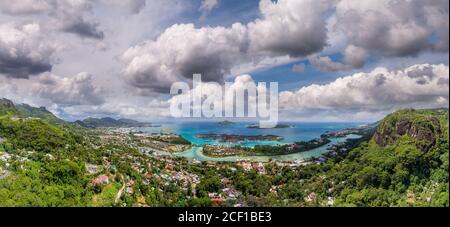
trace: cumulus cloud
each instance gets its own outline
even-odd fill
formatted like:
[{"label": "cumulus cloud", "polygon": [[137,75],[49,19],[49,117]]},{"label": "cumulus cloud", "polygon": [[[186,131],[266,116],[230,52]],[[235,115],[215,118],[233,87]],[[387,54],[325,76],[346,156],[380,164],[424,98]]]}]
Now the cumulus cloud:
[{"label": "cumulus cloud", "polygon": [[349,66],[342,63],[333,61],[331,58],[326,56],[322,57],[312,56],[314,57],[310,57],[309,60],[310,64],[312,65],[318,70],[322,72],[333,72],[350,69],[350,67]]},{"label": "cumulus cloud", "polygon": [[101,95],[102,90],[98,87],[93,85],[91,74],[84,72],[71,77],[62,78],[51,74],[44,75],[36,79],[38,81],[32,85],[31,90],[32,92],[42,98],[50,100],[54,103],[67,106],[82,105],[99,105],[104,103],[104,99]]},{"label": "cumulus cloud", "polygon": [[68,19],[60,26],[62,26],[62,30],[66,32],[75,34],[81,37],[91,38],[96,39],[103,39],[104,35],[103,31],[99,30],[98,27],[99,23],[86,21],[82,18],[78,18],[74,19]]},{"label": "cumulus cloud", "polygon": [[[376,55],[384,57],[395,57],[416,56],[425,51],[431,51],[448,52],[449,28],[449,1],[445,0],[425,1],[413,1],[401,0],[397,1],[389,0],[371,0],[363,1],[341,0],[336,2],[335,13],[333,16],[333,24],[328,25],[334,30],[330,32],[334,35],[343,35],[348,46],[343,53],[347,60],[339,66],[335,64],[331,69],[344,70],[350,68],[358,68],[364,65],[366,54]],[[324,64],[331,65],[330,61]],[[321,62],[326,62],[323,58]]]},{"label": "cumulus cloud", "polygon": [[18,102],[23,102],[40,106],[45,106],[50,107],[54,105],[63,107],[85,105],[100,105],[104,103],[104,99],[102,95],[102,89],[93,83],[91,74],[85,73],[80,73],[71,77],[62,77],[49,73],[45,73],[27,80],[11,78],[4,78],[0,80],[1,84],[0,88],[0,97],[6,97],[14,100]]},{"label": "cumulus cloud", "polygon": [[151,101],[134,102],[126,101],[128,102],[123,102],[119,100],[109,100],[103,104],[95,106],[91,105],[74,106],[70,106],[63,108],[65,114],[69,115],[73,118],[79,119],[83,119],[87,117],[98,117],[113,116],[121,118],[130,118],[144,121],[148,121],[149,118],[155,119],[156,118],[165,118],[170,117],[169,102],[156,99],[149,100]]},{"label": "cumulus cloud", "polygon": [[2,12],[12,15],[22,15],[26,14],[31,15],[45,15],[51,17],[51,25],[62,31],[76,35],[85,38],[100,39],[104,39],[104,33],[100,28],[99,23],[91,19],[86,17],[86,14],[90,12],[92,8],[93,0],[43,0],[31,1],[27,0],[23,1],[13,1],[3,0],[0,4],[2,7]]},{"label": "cumulus cloud", "polygon": [[349,76],[340,78],[333,82],[325,85],[313,85],[302,88],[294,92],[282,92],[280,95],[280,105],[287,109],[298,109],[296,110],[311,109],[340,110],[378,110],[407,107],[448,107],[449,103],[449,68],[445,65],[433,65],[426,64],[422,65],[415,65],[399,71],[390,71],[385,68],[378,68],[368,73],[359,73]]},{"label": "cumulus cloud", "polygon": [[211,28],[210,27],[197,29],[193,24],[179,24],[169,28],[155,41],[148,41],[140,45],[130,48],[122,55],[121,59],[126,65],[124,72],[126,80],[132,85],[138,88],[150,90],[167,94],[172,83],[178,81],[187,81],[195,73],[201,73],[205,81],[223,81],[222,76],[228,73],[233,65],[238,61],[245,61],[245,44],[247,40],[246,27],[240,24],[235,24],[230,28],[219,27]]},{"label": "cumulus cloud", "polygon": [[[206,103],[211,104],[217,112],[211,111],[215,113],[215,117],[223,117],[228,113],[227,110],[234,110],[236,115],[238,112],[248,116],[249,111],[255,115],[250,117],[257,117],[257,112],[258,94],[262,94],[264,93],[269,97],[270,95],[266,87],[256,83],[250,75],[240,75],[235,78],[233,82],[229,83],[227,88],[225,91],[224,87],[217,83],[202,83],[201,86],[196,87],[183,94],[173,96],[168,102],[170,105],[177,106],[181,103],[190,103],[194,112],[198,111],[202,114],[202,108],[207,105]],[[200,103],[190,102],[195,99],[203,101]],[[256,89],[255,92],[250,91],[246,89]],[[241,118],[245,116],[237,116]],[[245,100],[240,99],[245,97]]]},{"label": "cumulus cloud", "polygon": [[326,44],[327,35],[326,26],[322,13],[328,6],[321,1],[309,0],[279,0],[275,2],[270,0],[260,0],[260,9],[262,18],[248,24],[249,34],[251,42],[250,45],[252,50],[256,52],[264,52],[269,55],[278,56],[288,55],[292,57],[303,57],[321,51]]},{"label": "cumulus cloud", "polygon": [[205,81],[213,81],[222,82],[225,75],[229,74],[232,68],[247,63],[257,63],[269,57],[279,57],[286,56],[297,57],[306,56],[321,50],[326,44],[326,33],[325,22],[321,16],[321,12],[325,6],[320,1],[306,0],[280,0],[276,2],[268,0],[262,0],[260,4],[261,18],[246,25],[240,23],[236,23],[229,27],[207,27],[197,28],[192,24],[176,24],[167,29],[155,40],[150,40],[128,49],[120,58],[125,65],[124,75],[127,81],[132,85],[141,89],[157,92],[168,92],[171,84],[176,81],[186,81],[195,73],[200,73]]},{"label": "cumulus cloud", "polygon": [[309,62],[318,70],[322,72],[332,72],[343,71],[362,68],[365,64],[366,59],[367,55],[366,51],[362,48],[351,45],[344,50],[343,56],[344,57],[342,62],[333,61],[330,57],[326,56],[321,57],[317,56],[313,56],[309,57]]},{"label": "cumulus cloud", "polygon": [[8,24],[0,24],[0,75],[4,75],[8,77],[19,78],[27,78],[31,75],[36,75],[45,72],[50,71],[52,68],[51,58],[58,47],[42,34],[39,24],[31,24],[20,25]]},{"label": "cumulus cloud", "polygon": [[91,11],[92,7],[92,2],[88,0],[79,0],[75,1],[69,0],[65,0],[61,1],[56,1],[55,6],[50,13],[56,18],[55,22],[56,26],[60,28],[63,32],[71,33],[83,38],[100,39],[100,40],[104,38],[104,33],[99,27],[99,23],[91,19],[87,19],[85,15],[86,13]]}]

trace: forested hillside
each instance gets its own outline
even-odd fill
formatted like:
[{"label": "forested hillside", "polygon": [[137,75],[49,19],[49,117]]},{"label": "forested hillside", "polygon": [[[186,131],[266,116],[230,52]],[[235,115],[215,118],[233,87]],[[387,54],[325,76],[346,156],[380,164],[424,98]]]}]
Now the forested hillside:
[{"label": "forested hillside", "polygon": [[[205,163],[195,165],[181,159],[169,159],[163,160],[141,154],[132,142],[119,138],[113,143],[102,142],[90,129],[78,129],[62,126],[47,115],[32,114],[40,119],[24,117],[11,102],[0,99],[0,206],[210,206],[214,204],[207,198],[208,193],[220,193],[225,186],[238,190],[241,194],[238,200],[248,206],[445,206],[449,207],[449,179],[448,110],[403,110],[390,115],[380,122],[378,128],[372,138],[358,141],[356,147],[350,151],[330,159],[324,164],[313,164],[297,167],[280,167],[272,163],[266,164],[266,175],[261,175],[253,171],[245,171],[238,165],[231,163],[222,163],[215,166]],[[181,174],[188,179],[199,178],[200,183],[195,187],[186,182],[168,180],[164,171],[169,171],[175,175]],[[225,203],[220,206],[233,205]]]}]

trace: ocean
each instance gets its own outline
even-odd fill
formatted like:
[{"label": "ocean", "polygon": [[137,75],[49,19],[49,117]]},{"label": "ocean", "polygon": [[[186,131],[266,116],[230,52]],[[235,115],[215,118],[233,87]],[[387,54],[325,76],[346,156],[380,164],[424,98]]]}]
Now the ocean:
[{"label": "ocean", "polygon": [[[330,131],[336,131],[348,128],[362,126],[362,123],[315,123],[285,122],[281,123],[291,126],[287,128],[261,129],[247,128],[254,123],[250,122],[240,122],[226,125],[222,125],[216,122],[181,122],[179,123],[169,123],[161,124],[161,127],[147,127],[134,129],[147,133],[175,132],[194,144],[194,148],[181,153],[175,154],[175,156],[185,158],[189,160],[224,162],[236,162],[244,159],[252,161],[265,162],[272,160],[287,161],[302,161],[314,157],[319,157],[328,152],[328,148],[333,145],[338,143],[343,142],[349,138],[359,138],[355,135],[351,135],[346,138],[337,138],[331,139],[331,143],[307,152],[286,155],[270,156],[232,157],[216,158],[205,156],[202,152],[202,145],[234,145],[251,147],[257,145],[276,145],[289,144],[302,141],[309,141],[318,138],[323,134]],[[275,135],[284,137],[283,141],[247,141],[233,144],[225,143],[220,143],[214,140],[202,139],[196,137],[197,134],[223,134],[246,135]],[[174,155],[162,152],[156,152],[160,155]]]},{"label": "ocean", "polygon": [[[197,134],[229,134],[250,136],[251,135],[276,135],[285,138],[281,141],[249,141],[236,144],[242,146],[268,145],[289,144],[296,142],[312,140],[318,138],[327,131],[336,131],[348,128],[361,126],[363,123],[313,123],[287,122],[279,123],[281,124],[291,126],[287,128],[261,129],[250,128],[246,127],[253,124],[253,122],[240,122],[232,124],[222,125],[216,122],[181,122],[179,123],[169,123],[161,124],[161,127],[146,127],[136,129],[148,133],[159,133],[163,131],[171,131],[180,135],[195,145],[201,146],[207,144],[222,144],[214,140],[202,139],[196,137]],[[227,145],[231,144],[221,143]]]}]

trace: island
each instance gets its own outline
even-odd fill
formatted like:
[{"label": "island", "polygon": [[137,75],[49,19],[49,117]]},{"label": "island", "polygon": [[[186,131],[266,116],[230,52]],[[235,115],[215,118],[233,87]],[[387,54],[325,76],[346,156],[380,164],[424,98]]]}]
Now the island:
[{"label": "island", "polygon": [[237,123],[230,121],[227,120],[217,123],[222,126],[224,126],[233,125]]},{"label": "island", "polygon": [[[248,127],[246,128],[253,129],[267,129],[265,128],[261,128],[259,124],[251,124],[246,126]],[[277,129],[290,128],[292,127],[292,126],[285,124],[279,124],[273,128]]]},{"label": "island", "polygon": [[[205,145],[203,148],[203,152],[206,156],[222,158],[223,157],[229,157],[268,156],[286,155],[298,153],[307,152],[331,143],[331,139],[347,137],[351,135],[359,135],[360,139],[348,140],[346,142],[337,144],[328,148],[328,152],[325,157],[335,156],[338,153],[346,152],[356,145],[357,142],[373,134],[377,124],[372,124],[354,128],[347,128],[342,130],[331,132],[326,132],[319,137],[319,138],[308,141],[294,142],[296,143],[275,146],[267,145],[259,145],[252,147],[217,145]],[[234,142],[246,138],[248,141],[252,139],[261,141],[266,140],[273,140],[277,136],[245,136],[231,135],[209,134],[199,135],[203,138],[215,139],[221,142]]]},{"label": "island", "polygon": [[221,143],[236,143],[248,141],[282,141],[284,138],[280,136],[272,135],[243,135],[223,134],[197,134],[196,137],[200,139],[203,139],[214,140]]},{"label": "island", "polygon": [[208,156],[213,157],[226,157],[243,156],[241,157],[250,156],[270,156],[285,155],[303,152],[309,151],[314,149],[325,145],[331,142],[331,140],[327,138],[323,137],[323,138],[313,140],[305,142],[299,142],[292,144],[280,145],[276,146],[266,145],[258,145],[254,147],[231,146],[217,145],[205,145],[203,148],[203,153]]}]

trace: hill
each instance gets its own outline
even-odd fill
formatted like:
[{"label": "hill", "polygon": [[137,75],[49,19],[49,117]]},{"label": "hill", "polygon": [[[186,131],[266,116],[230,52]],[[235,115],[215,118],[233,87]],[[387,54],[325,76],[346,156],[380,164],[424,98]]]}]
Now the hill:
[{"label": "hill", "polygon": [[0,116],[3,115],[12,114],[16,112],[14,103],[11,101],[7,99],[1,98],[0,101]]},{"label": "hill", "polygon": [[337,159],[331,160],[322,167],[314,168],[316,173],[302,173],[320,175],[321,177],[313,177],[306,180],[300,188],[317,195],[316,204],[323,205],[331,203],[335,206],[449,206],[449,180],[448,113],[448,109],[428,110],[415,110],[409,109],[396,112],[391,114],[381,121],[374,136],[368,141],[363,141],[346,155]]},{"label": "hill", "polygon": [[29,106],[31,105],[23,104],[19,104],[15,106],[16,110],[17,110],[18,116],[22,117],[37,118],[41,119],[53,124],[58,125],[62,125],[66,123],[66,122],[60,119],[53,114],[44,107],[38,107],[40,108]]},{"label": "hill", "polygon": [[10,100],[2,98],[4,99],[0,99],[0,115],[13,115],[19,118],[36,118],[44,120],[52,124],[57,125],[62,125],[67,123],[54,115],[44,107],[33,107],[27,104],[15,104]]},{"label": "hill", "polygon": [[[141,153],[131,145],[133,136],[114,137],[114,144],[102,143],[95,131],[82,128],[76,130],[72,127],[65,127],[34,118],[15,118],[11,114],[0,117],[0,177],[0,206],[112,206],[125,177],[134,180],[127,182],[133,187],[120,200],[120,204],[135,206],[140,204],[156,206],[212,206],[207,193],[214,192],[219,194],[224,187],[236,189],[239,193],[238,202],[247,206],[319,206],[396,207],[416,206],[449,207],[449,171],[448,122],[449,118],[447,109],[430,110],[409,110],[397,111],[389,115],[380,122],[373,136],[358,140],[350,150],[319,164],[314,163],[295,167],[270,163],[264,164],[265,174],[259,174],[254,170],[245,170],[237,163],[208,163],[192,164],[183,159],[155,158]],[[198,180],[195,194],[183,189],[183,185],[156,177],[162,175],[177,177],[182,171]],[[8,113],[17,111],[12,102],[1,100],[0,109]],[[105,175],[109,178],[104,185],[93,184],[100,177]],[[114,123],[119,120],[103,119],[107,122]],[[164,168],[150,168],[150,166],[161,166]],[[146,145],[138,142],[139,147]],[[224,178],[228,184],[222,184]]]},{"label": "hill", "polygon": [[122,118],[117,120],[112,118],[106,117],[108,118],[88,118],[82,121],[76,121],[75,123],[83,127],[90,128],[99,128],[118,127],[137,127],[150,126],[152,125],[148,123],[144,123],[129,119]]}]

